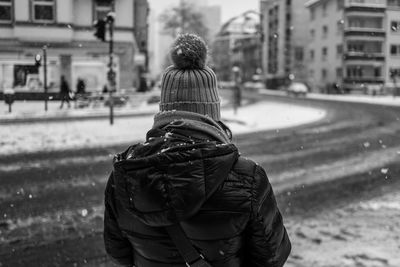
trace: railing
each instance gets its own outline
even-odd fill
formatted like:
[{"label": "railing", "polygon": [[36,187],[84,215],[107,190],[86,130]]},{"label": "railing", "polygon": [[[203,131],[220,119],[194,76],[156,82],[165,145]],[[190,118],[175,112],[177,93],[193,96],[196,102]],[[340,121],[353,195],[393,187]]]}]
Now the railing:
[{"label": "railing", "polygon": [[384,81],[384,77],[380,77],[368,76],[366,77],[347,77],[343,78],[343,82],[348,83],[383,83]]},{"label": "railing", "polygon": [[385,8],[386,6],[386,0],[365,0],[362,2],[354,0],[348,0],[346,4],[346,7],[354,6],[363,7],[381,8]]},{"label": "railing", "polygon": [[385,57],[384,53],[380,52],[373,52],[355,51],[349,51],[344,53],[344,59],[347,60],[359,60],[357,59],[364,60],[384,60],[385,58]]}]

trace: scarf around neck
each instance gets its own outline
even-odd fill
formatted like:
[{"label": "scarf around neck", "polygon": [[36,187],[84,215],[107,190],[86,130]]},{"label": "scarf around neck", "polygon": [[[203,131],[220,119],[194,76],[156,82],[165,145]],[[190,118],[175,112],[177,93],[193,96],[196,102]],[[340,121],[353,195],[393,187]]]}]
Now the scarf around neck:
[{"label": "scarf around neck", "polygon": [[174,110],[172,111],[166,111],[160,112],[155,115],[154,120],[153,129],[156,128],[178,133],[186,135],[194,138],[208,140],[206,139],[211,139],[226,144],[231,143],[231,139],[229,135],[220,124],[211,118],[207,116],[200,114],[192,112]]}]

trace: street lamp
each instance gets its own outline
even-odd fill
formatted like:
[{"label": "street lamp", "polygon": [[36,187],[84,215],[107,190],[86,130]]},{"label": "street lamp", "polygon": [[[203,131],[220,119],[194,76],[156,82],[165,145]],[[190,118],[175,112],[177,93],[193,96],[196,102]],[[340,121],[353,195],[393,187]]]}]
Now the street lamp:
[{"label": "street lamp", "polygon": [[114,39],[113,41],[114,24],[116,13],[114,12],[109,12],[105,18],[94,22],[95,31],[94,35],[101,41],[106,42],[106,37],[105,39],[106,31],[106,27],[108,23],[108,26],[110,39],[109,40],[109,69],[107,73],[107,78],[109,86],[109,95],[110,117],[110,124],[113,125],[114,118],[114,114],[113,107],[114,106],[113,99],[113,93],[116,89],[116,74],[113,68],[114,54],[113,49],[114,51]]},{"label": "street lamp", "polygon": [[[44,81],[44,91],[45,97],[44,95],[45,105],[45,109],[46,113],[48,109],[48,104],[47,79],[47,45],[45,45],[42,47],[43,59],[43,63]],[[42,55],[40,54],[36,54],[35,57],[35,65],[37,68],[41,67],[42,63],[41,61],[42,59]]]}]

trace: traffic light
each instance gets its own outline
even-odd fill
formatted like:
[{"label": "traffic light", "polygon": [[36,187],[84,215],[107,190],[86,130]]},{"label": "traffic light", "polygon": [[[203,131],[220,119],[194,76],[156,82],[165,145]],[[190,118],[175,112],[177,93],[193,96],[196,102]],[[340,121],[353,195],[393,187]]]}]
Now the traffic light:
[{"label": "traffic light", "polygon": [[36,67],[40,67],[41,65],[41,55],[40,54],[36,54],[35,59],[35,65]]},{"label": "traffic light", "polygon": [[98,20],[94,22],[95,31],[94,36],[104,42],[107,40],[105,40],[106,26],[106,22],[103,18],[103,20]]}]

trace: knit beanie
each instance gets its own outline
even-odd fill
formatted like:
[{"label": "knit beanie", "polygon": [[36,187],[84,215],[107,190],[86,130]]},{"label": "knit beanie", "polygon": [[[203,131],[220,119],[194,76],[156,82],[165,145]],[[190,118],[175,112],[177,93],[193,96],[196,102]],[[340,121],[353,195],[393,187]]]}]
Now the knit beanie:
[{"label": "knit beanie", "polygon": [[206,66],[207,52],[207,48],[205,43],[199,36],[192,34],[180,34],[174,42],[170,52],[173,65],[166,68],[162,77],[161,88],[160,111],[169,111],[176,110],[193,112],[208,116],[216,121],[220,121],[220,101],[217,86],[217,79],[215,73],[210,68]]}]

